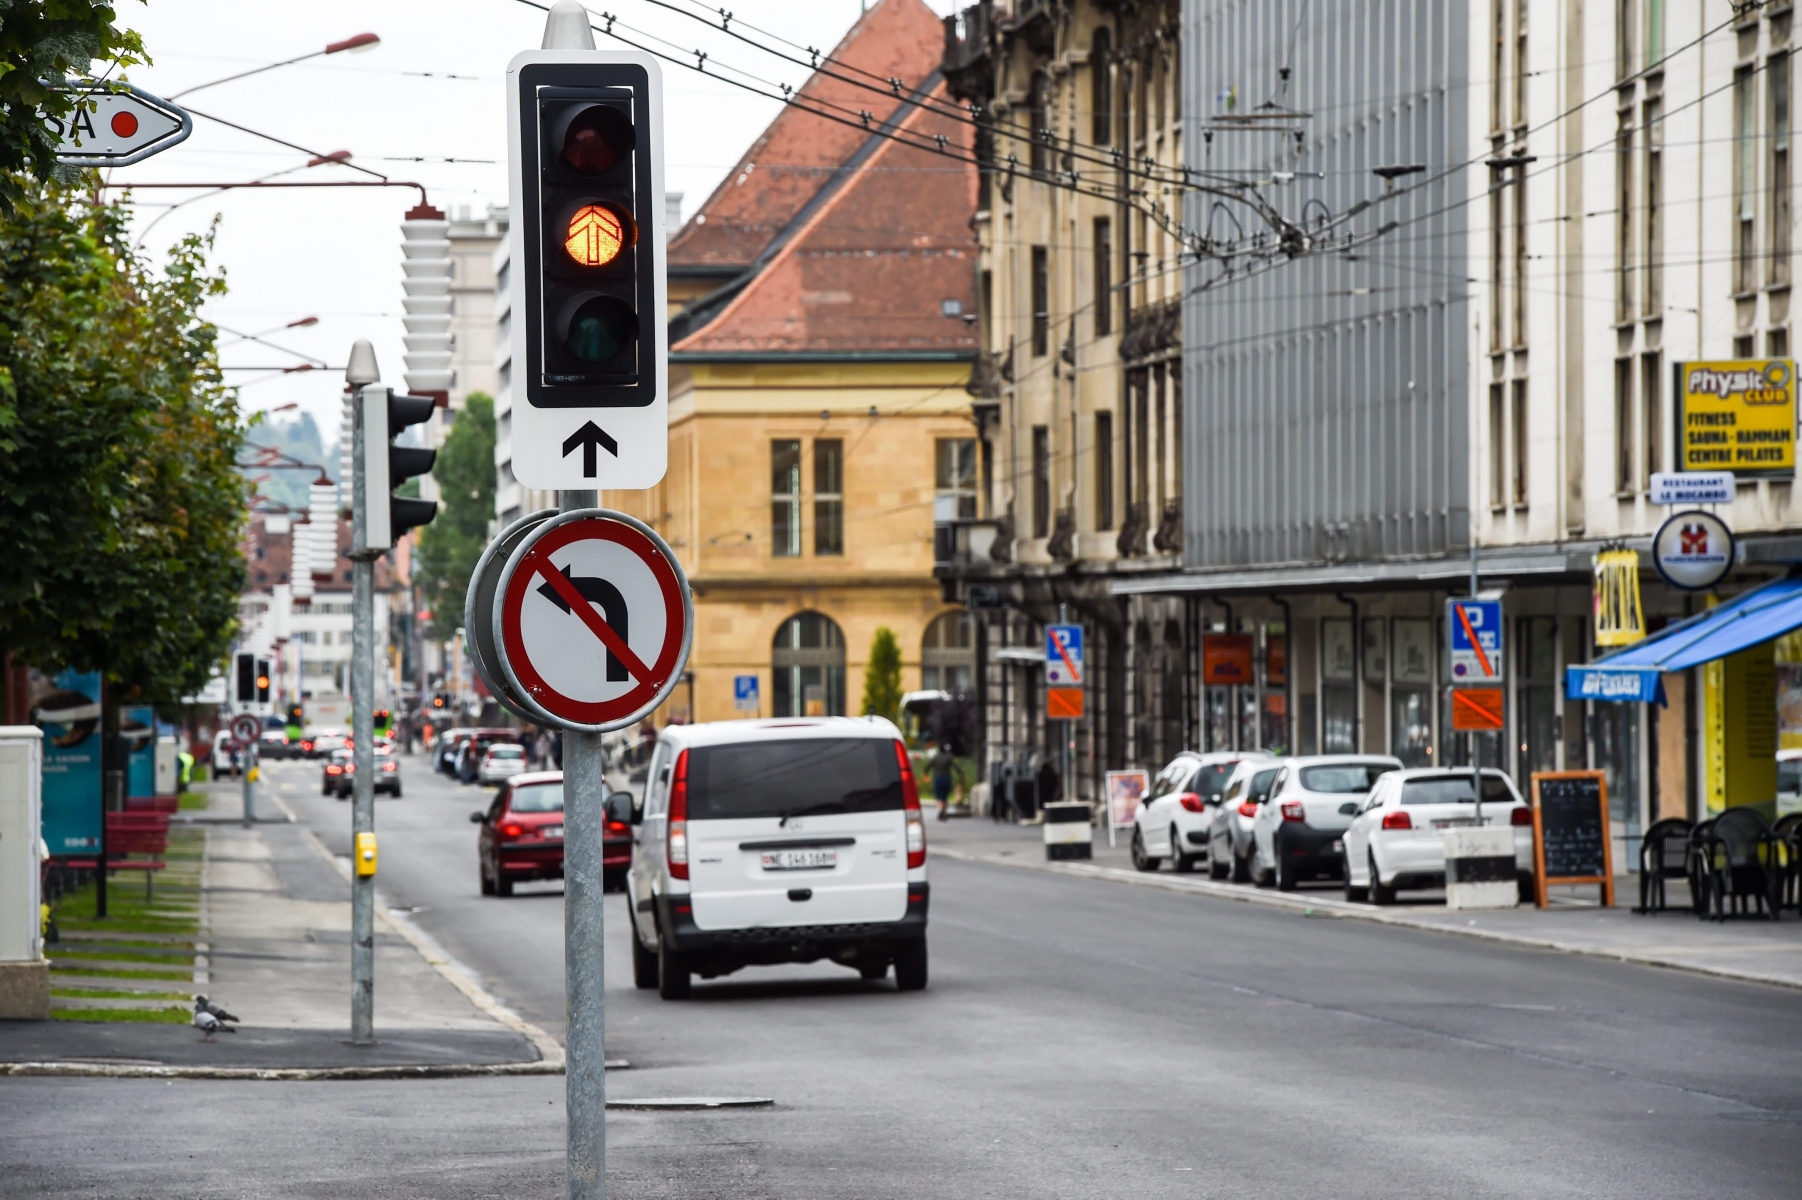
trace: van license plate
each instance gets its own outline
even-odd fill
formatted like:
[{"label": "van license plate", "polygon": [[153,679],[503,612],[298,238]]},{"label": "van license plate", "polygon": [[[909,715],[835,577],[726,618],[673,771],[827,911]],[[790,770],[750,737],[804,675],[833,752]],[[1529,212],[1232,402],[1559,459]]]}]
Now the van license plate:
[{"label": "van license plate", "polygon": [[836,866],[837,852],[831,849],[801,849],[763,852],[761,856],[762,869],[768,871],[831,869]]}]

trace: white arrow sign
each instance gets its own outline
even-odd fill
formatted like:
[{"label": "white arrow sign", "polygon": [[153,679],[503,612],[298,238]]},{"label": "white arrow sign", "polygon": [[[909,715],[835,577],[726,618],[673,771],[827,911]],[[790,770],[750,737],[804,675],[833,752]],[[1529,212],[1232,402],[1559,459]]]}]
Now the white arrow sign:
[{"label": "white arrow sign", "polygon": [[45,122],[59,139],[58,161],[72,166],[113,167],[137,163],[186,139],[194,128],[191,115],[179,106],[123,83],[105,88],[82,88],[75,92],[75,109],[65,117],[43,116]]}]

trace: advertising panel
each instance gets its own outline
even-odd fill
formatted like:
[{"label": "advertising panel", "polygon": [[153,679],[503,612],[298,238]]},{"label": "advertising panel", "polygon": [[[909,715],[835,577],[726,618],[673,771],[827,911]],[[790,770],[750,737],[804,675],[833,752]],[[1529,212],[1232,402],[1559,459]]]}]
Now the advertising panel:
[{"label": "advertising panel", "polygon": [[93,854],[101,846],[101,714],[101,675],[97,672],[82,674],[68,669],[52,679],[34,671],[30,678],[29,704],[32,720],[44,730],[42,781],[42,835],[52,856]]},{"label": "advertising panel", "polygon": [[1796,386],[1794,362],[1784,359],[1677,363],[1675,369],[1677,467],[1680,472],[1731,471],[1736,477],[1793,478],[1795,471]]},{"label": "advertising panel", "polygon": [[131,797],[155,796],[155,710],[148,706],[136,707],[126,707],[121,710],[121,735],[125,742],[128,754],[127,781],[126,796]]}]

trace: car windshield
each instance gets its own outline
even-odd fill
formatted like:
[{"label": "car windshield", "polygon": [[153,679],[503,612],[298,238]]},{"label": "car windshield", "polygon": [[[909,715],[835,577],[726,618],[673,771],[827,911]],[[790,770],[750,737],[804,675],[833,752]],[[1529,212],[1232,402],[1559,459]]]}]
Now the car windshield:
[{"label": "car windshield", "polygon": [[[1465,774],[1408,780],[1402,786],[1401,801],[1403,805],[1471,804],[1474,795],[1470,777]],[[1486,774],[1483,781],[1483,798],[1486,802],[1511,803],[1515,800],[1505,780]]]},{"label": "car windshield", "polygon": [[509,804],[509,811],[523,813],[562,812],[564,803],[562,782],[555,782],[518,787],[513,790]]},{"label": "car windshield", "polygon": [[1777,791],[1781,793],[1802,793],[1802,758],[1778,762]]},{"label": "car windshield", "polygon": [[893,741],[874,738],[813,738],[763,741],[695,748],[689,752],[687,783],[687,814],[689,820],[817,815],[900,810],[903,806],[900,770]]},{"label": "car windshield", "polygon": [[1236,768],[1237,763],[1224,763],[1204,766],[1197,770],[1188,785],[1188,791],[1207,797],[1223,793]]},{"label": "car windshield", "polygon": [[1362,794],[1368,792],[1378,777],[1396,768],[1392,763],[1343,763],[1302,768],[1299,779],[1303,789],[1311,792],[1335,794]]}]

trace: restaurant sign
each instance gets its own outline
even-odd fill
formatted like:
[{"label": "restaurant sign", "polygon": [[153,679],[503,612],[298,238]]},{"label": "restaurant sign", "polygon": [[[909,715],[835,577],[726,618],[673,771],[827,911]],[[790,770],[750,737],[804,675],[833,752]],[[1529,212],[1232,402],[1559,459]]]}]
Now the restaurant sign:
[{"label": "restaurant sign", "polygon": [[1675,369],[1678,470],[1682,472],[1729,471],[1740,477],[1791,478],[1795,475],[1796,386],[1794,361],[1783,359],[1677,363]]}]

